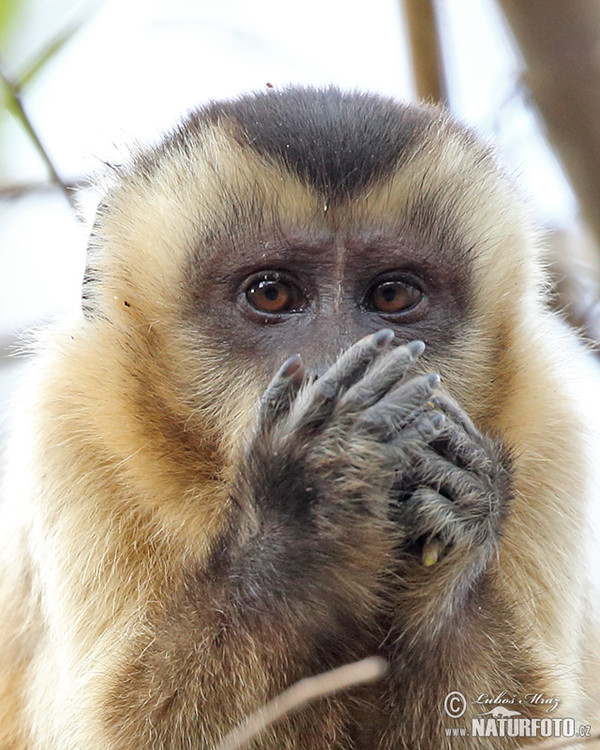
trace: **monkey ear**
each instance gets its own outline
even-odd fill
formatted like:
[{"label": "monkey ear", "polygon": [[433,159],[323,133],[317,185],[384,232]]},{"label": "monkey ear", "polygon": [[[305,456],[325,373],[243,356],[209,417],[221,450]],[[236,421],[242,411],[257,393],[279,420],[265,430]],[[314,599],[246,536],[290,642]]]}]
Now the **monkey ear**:
[{"label": "monkey ear", "polygon": [[98,261],[99,238],[101,233],[100,229],[102,221],[107,212],[108,208],[107,204],[103,200],[98,206],[91,231],[86,253],[86,263],[82,285],[82,295],[81,300],[83,316],[89,319],[97,316],[99,312],[99,303],[97,295],[97,288],[101,280],[101,276]]}]

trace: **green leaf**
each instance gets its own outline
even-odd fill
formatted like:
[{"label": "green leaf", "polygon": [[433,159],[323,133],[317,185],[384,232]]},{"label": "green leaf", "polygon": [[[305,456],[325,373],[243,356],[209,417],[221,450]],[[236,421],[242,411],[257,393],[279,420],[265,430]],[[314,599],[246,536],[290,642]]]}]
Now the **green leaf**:
[{"label": "green leaf", "polygon": [[23,0],[0,0],[0,42],[4,41],[10,33],[12,24],[19,11],[22,10]]}]

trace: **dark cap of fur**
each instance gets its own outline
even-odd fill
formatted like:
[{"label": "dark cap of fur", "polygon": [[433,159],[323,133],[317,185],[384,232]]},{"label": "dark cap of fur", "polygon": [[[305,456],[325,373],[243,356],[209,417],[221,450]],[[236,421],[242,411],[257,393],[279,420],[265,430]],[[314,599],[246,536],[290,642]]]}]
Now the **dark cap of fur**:
[{"label": "dark cap of fur", "polygon": [[261,93],[245,95],[235,100],[213,103],[193,113],[174,139],[180,137],[190,128],[201,128],[206,121],[225,127],[242,146],[252,148],[262,156],[282,162],[286,168],[330,200],[347,198],[362,191],[374,182],[392,173],[422,141],[427,130],[445,117],[432,107],[403,104],[376,94],[344,92],[333,86],[325,89],[290,87],[282,90],[271,89]]}]

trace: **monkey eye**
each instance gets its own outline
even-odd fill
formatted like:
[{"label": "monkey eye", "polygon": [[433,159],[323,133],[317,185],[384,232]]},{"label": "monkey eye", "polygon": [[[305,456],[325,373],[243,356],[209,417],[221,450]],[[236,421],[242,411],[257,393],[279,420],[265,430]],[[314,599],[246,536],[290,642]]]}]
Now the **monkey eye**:
[{"label": "monkey eye", "polygon": [[269,275],[264,274],[257,278],[251,280],[245,291],[245,295],[248,302],[254,309],[267,314],[278,314],[296,311],[301,307],[304,300],[303,296],[299,289],[289,281],[281,278],[278,274]]},{"label": "monkey eye", "polygon": [[405,280],[397,279],[381,281],[373,286],[366,295],[365,304],[367,308],[385,314],[396,314],[406,312],[416,307],[423,298],[423,291],[415,285]]}]

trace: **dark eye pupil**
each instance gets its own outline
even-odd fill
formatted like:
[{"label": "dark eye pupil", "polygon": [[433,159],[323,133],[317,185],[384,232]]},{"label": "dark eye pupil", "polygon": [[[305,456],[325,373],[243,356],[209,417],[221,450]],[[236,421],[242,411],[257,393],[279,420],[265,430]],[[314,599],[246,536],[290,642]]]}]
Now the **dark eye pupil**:
[{"label": "dark eye pupil", "polygon": [[390,302],[394,300],[396,296],[397,292],[396,288],[390,285],[383,287],[382,292],[381,291],[382,296],[385,301]]},{"label": "dark eye pupil", "polygon": [[270,301],[275,301],[279,295],[279,289],[272,283],[267,282],[261,290],[266,298]]}]

